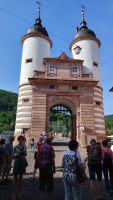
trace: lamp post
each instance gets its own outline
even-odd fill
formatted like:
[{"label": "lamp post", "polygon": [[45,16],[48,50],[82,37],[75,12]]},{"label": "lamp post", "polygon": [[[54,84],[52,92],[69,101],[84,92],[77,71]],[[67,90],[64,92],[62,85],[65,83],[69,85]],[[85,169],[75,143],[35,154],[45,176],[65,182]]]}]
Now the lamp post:
[{"label": "lamp post", "polygon": [[80,46],[76,45],[74,49],[73,48],[74,51],[77,55],[80,54],[82,48]]}]

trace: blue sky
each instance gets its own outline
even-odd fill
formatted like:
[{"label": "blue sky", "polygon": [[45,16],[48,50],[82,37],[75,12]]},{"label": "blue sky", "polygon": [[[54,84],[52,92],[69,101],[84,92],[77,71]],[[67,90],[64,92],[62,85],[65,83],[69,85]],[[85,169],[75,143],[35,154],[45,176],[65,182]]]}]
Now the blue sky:
[{"label": "blue sky", "polygon": [[[80,25],[81,19],[81,3],[86,7],[85,13],[85,17],[89,28],[93,30],[101,41],[102,44],[100,50],[101,72],[103,90],[104,98],[104,108],[105,114],[113,114],[113,93],[110,93],[109,90],[113,85],[113,0],[55,0],[40,0],[42,4],[41,9],[41,13],[42,23],[46,28],[53,43],[53,47],[51,51],[51,56],[59,56],[62,51],[65,51],[71,57],[69,46],[73,38],[76,31],[76,26]],[[18,92],[18,85],[19,81],[21,60],[22,50],[21,39],[23,35],[25,35],[29,27],[33,25],[37,15],[36,11],[37,9],[36,0],[0,0],[0,89],[2,89],[14,92]]]}]

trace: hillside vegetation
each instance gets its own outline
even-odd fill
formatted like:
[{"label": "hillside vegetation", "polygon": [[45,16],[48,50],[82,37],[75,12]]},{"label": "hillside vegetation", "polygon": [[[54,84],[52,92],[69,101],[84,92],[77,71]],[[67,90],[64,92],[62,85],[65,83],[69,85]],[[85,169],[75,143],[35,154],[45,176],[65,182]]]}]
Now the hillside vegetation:
[{"label": "hillside vegetation", "polygon": [[[13,131],[15,126],[16,111],[18,95],[15,93],[9,92],[4,90],[0,90],[0,132],[9,131]],[[66,129],[65,131],[66,133],[70,131],[71,127],[71,122],[70,117],[71,116],[60,113],[61,114],[57,113],[54,116],[53,120],[50,122],[50,126],[49,127],[50,131],[61,131],[65,129]],[[109,116],[105,116],[106,128],[108,134],[110,135],[112,134],[113,136],[113,115],[107,115]],[[56,124],[56,126],[53,126],[54,124],[55,122]],[[53,128],[54,127],[55,130],[53,130]],[[66,126],[64,125],[67,124]]]},{"label": "hillside vegetation", "polygon": [[0,90],[0,132],[7,131],[12,131],[14,130],[15,122],[16,113],[17,101],[18,95],[15,93],[9,92],[4,90]]},{"label": "hillside vegetation", "polygon": [[105,115],[106,128],[107,132],[109,135],[113,135],[113,115],[107,115],[106,117]]}]

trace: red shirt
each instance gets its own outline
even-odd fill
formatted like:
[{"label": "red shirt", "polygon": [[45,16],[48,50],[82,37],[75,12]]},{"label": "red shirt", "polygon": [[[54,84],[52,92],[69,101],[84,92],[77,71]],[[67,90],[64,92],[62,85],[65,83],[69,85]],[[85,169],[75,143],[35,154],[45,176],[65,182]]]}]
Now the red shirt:
[{"label": "red shirt", "polygon": [[41,145],[38,152],[37,153],[37,159],[39,164],[39,168],[47,164],[51,164],[54,168],[55,166],[55,164],[54,159],[55,155],[53,147],[51,145],[44,143],[45,144],[41,144]]}]

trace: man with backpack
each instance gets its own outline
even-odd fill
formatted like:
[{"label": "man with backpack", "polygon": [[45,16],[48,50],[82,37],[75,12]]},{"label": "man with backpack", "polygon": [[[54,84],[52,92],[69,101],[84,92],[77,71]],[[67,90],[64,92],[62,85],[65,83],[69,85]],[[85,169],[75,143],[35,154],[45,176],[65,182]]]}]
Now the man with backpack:
[{"label": "man with backpack", "polygon": [[47,137],[45,140],[45,141],[40,147],[37,153],[37,157],[36,159],[38,163],[39,171],[39,188],[41,192],[42,196],[42,198],[45,198],[47,200],[50,198],[51,194],[53,191],[53,174],[55,174],[55,155],[54,150],[51,144],[52,140],[51,137]]},{"label": "man with backpack", "polygon": [[102,152],[101,145],[98,143],[97,143],[95,139],[93,139],[90,141],[90,145],[87,147],[88,159],[88,167],[90,179],[90,184],[92,196],[92,199],[96,199],[95,196],[96,194],[97,196],[96,181],[95,179],[97,175],[98,183],[99,195],[98,200],[102,200]]},{"label": "man with backpack", "polygon": [[[110,196],[110,193],[113,192],[113,153],[109,147],[108,146],[108,142],[107,140],[103,140],[102,143],[102,145],[103,149],[102,147],[103,153],[103,160],[102,167],[104,176],[105,184],[105,185],[107,196]],[[108,173],[109,175],[109,177],[108,178]],[[110,177],[110,180],[109,182],[109,178]]]}]

